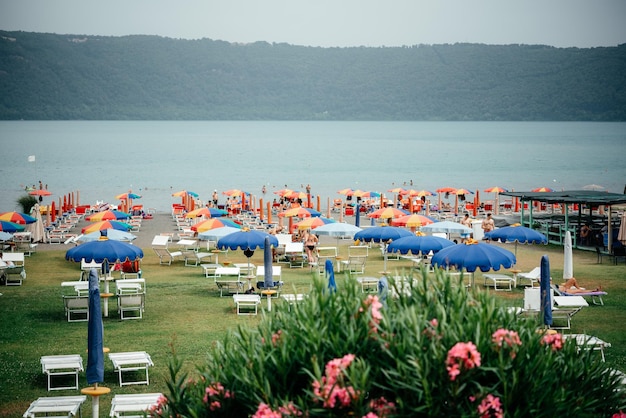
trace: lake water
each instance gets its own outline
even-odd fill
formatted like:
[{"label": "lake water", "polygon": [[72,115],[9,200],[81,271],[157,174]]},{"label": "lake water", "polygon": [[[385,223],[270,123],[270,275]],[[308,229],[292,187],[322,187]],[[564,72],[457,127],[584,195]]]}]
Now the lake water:
[{"label": "lake water", "polygon": [[[434,190],[443,186],[481,191],[481,199],[493,198],[483,189],[494,186],[523,191],[544,186],[560,190],[580,189],[588,184],[597,184],[612,192],[623,193],[626,180],[626,123],[549,122],[282,122],[145,121],[1,121],[0,138],[4,151],[0,156],[0,211],[17,210],[16,200],[28,185],[47,184],[53,196],[44,199],[44,204],[69,192],[79,190],[81,204],[94,204],[98,199],[117,204],[114,196],[130,189],[144,197],[138,202],[161,211],[169,211],[171,203],[181,201],[170,194],[183,189],[197,192],[202,200],[208,200],[213,190],[223,191],[232,188],[243,189],[260,197],[263,184],[267,188],[266,200],[276,197],[272,192],[283,188],[302,189],[310,183],[313,194],[321,197],[324,208],[327,198],[338,198],[337,190],[348,187],[383,192],[394,187]],[[28,156],[35,156],[35,162],[28,162]]]}]

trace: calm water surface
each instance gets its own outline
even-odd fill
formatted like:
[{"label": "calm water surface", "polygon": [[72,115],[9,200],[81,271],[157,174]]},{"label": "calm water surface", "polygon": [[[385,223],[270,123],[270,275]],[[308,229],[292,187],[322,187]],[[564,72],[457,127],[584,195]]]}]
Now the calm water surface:
[{"label": "calm water surface", "polygon": [[[481,198],[493,197],[481,190],[493,186],[521,191],[544,186],[558,190],[577,189],[590,184],[600,185],[613,192],[622,193],[626,182],[626,123],[466,122],[280,122],[76,121],[30,122],[0,122],[0,138],[5,150],[0,156],[0,211],[13,210],[26,185],[46,183],[54,198],[79,189],[81,204],[101,200],[116,203],[114,196],[130,189],[143,196],[141,204],[168,212],[171,203],[180,201],[170,193],[183,189],[197,192],[203,200],[209,199],[213,190],[243,189],[260,197],[263,184],[267,190],[266,199],[276,197],[271,192],[286,187],[299,190],[310,184],[314,195],[320,195],[325,206],[326,199],[339,197],[337,190],[348,187],[382,192],[400,186],[432,190],[447,186],[482,191]],[[36,162],[27,162],[33,154]]]}]

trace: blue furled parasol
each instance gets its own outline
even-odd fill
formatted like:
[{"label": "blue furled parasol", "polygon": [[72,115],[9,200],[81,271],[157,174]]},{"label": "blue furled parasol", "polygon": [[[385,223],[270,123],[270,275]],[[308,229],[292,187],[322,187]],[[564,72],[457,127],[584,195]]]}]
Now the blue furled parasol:
[{"label": "blue furled parasol", "polygon": [[328,279],[328,289],[329,289],[331,293],[336,292],[337,288],[335,280],[334,270],[332,261],[328,258],[325,263],[325,272],[326,276]]},{"label": "blue furled parasol", "polygon": [[272,255],[270,240],[269,236],[266,236],[264,243],[264,286],[266,290],[274,286],[273,276]]},{"label": "blue furled parasol", "polygon": [[355,209],[355,225],[356,227],[360,227],[360,204],[356,204]]},{"label": "blue furled parasol", "polygon": [[543,255],[541,259],[540,268],[541,271],[540,276],[541,307],[541,314],[543,319],[543,323],[548,326],[552,325],[553,322],[552,317],[552,304],[550,286],[550,265],[548,255]]},{"label": "blue furled parasol", "polygon": [[432,257],[431,264],[441,267],[448,267],[453,266],[460,270],[464,268],[469,272],[474,272],[478,267],[483,273],[492,269],[496,271],[502,266],[505,268],[511,268],[516,262],[516,256],[511,252],[493,245],[482,243],[476,243],[474,240],[467,243],[455,245],[442,249]]},{"label": "blue furled parasol", "polygon": [[96,384],[104,381],[103,329],[102,317],[100,299],[99,280],[97,270],[92,268],[89,273],[88,333],[88,357],[86,375],[88,384]]}]

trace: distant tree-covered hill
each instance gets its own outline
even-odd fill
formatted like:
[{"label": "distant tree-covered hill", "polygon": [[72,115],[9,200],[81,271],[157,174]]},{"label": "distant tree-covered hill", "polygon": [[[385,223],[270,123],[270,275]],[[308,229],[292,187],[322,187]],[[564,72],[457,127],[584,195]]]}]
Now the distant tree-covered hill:
[{"label": "distant tree-covered hill", "polygon": [[210,40],[182,40],[151,36],[107,37],[0,31],[0,119],[73,119],[288,120],[562,120],[626,121],[626,46],[583,49],[520,45],[499,46],[476,44],[426,45],[386,48],[319,48],[267,43],[239,44]]}]

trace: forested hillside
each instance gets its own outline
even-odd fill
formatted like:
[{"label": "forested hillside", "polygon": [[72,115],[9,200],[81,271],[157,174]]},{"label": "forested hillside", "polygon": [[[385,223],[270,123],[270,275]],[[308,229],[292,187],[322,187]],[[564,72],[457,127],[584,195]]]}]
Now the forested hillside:
[{"label": "forested hillside", "polygon": [[105,37],[0,31],[0,119],[87,119],[324,120],[592,120],[606,121],[626,120],[626,46],[586,49],[520,45],[495,46],[476,44],[427,45],[387,48],[319,48],[267,43],[239,44],[209,40],[182,40],[151,36]]}]

